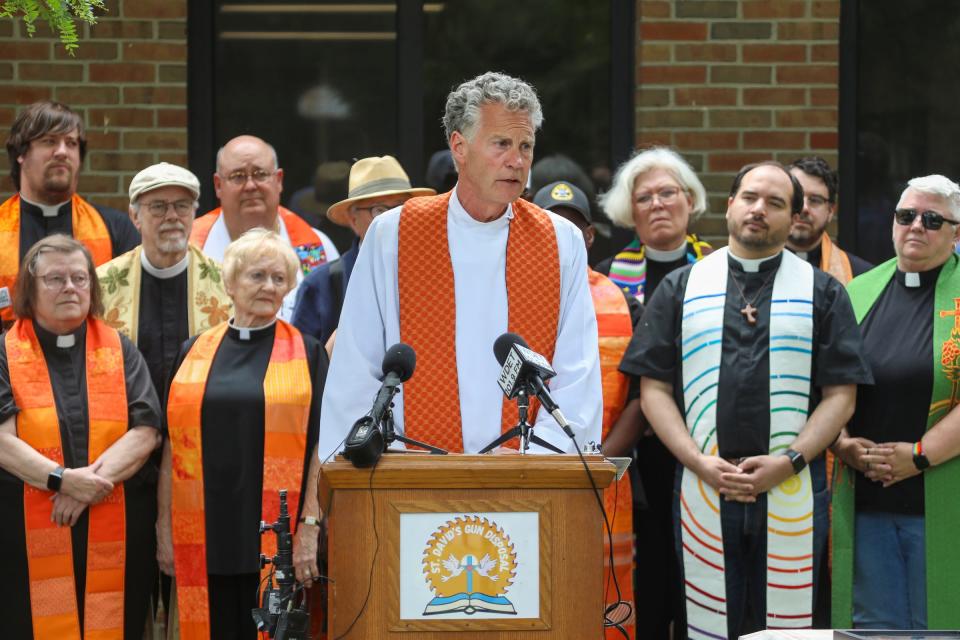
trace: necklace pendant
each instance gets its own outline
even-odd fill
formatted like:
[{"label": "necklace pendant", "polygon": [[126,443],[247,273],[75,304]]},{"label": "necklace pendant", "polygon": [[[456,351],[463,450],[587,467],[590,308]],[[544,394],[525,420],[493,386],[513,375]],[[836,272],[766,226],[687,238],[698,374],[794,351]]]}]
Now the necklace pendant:
[{"label": "necklace pendant", "polygon": [[744,307],[739,311],[745,318],[750,325],[755,325],[757,320],[756,317],[757,308],[753,307],[751,303],[746,303]]}]

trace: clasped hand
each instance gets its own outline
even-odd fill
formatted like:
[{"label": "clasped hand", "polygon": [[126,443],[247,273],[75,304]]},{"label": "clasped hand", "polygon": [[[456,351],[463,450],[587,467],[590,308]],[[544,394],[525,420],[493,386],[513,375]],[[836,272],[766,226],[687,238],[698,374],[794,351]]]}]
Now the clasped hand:
[{"label": "clasped hand", "polygon": [[793,474],[792,464],[786,456],[759,455],[741,459],[737,464],[717,456],[702,455],[696,474],[709,484],[723,496],[725,500],[747,503],[756,502],[757,496],[768,491],[777,486]]},{"label": "clasped hand", "polygon": [[68,469],[64,471],[60,491],[50,498],[54,504],[50,519],[59,526],[73,526],[87,507],[96,504],[108,496],[112,492],[114,487],[113,483],[96,474],[103,463],[98,460],[94,464],[84,467]]},{"label": "clasped hand", "polygon": [[881,483],[884,488],[920,473],[913,461],[913,444],[904,442],[878,443],[863,437],[847,437],[838,442],[834,450],[844,463],[860,472],[869,480]]}]

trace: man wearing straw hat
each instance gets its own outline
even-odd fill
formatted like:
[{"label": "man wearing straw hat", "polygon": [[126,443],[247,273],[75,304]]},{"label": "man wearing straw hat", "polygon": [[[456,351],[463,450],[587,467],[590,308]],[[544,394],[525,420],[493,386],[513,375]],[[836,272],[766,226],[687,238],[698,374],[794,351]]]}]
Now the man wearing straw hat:
[{"label": "man wearing straw hat", "polygon": [[436,194],[431,188],[413,188],[406,173],[396,159],[390,156],[364,158],[355,162],[350,171],[348,197],[328,208],[327,217],[336,224],[350,228],[355,235],[351,248],[339,258],[320,266],[306,277],[300,287],[291,323],[303,332],[313,335],[323,344],[327,343],[337,327],[347,285],[359,252],[360,245],[368,228],[375,217],[402,204],[411,197]]}]

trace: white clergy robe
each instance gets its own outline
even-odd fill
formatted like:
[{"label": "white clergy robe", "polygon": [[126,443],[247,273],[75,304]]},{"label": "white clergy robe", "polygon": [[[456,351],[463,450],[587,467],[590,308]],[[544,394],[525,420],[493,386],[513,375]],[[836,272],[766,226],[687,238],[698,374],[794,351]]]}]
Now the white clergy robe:
[{"label": "white clergy robe", "polygon": [[[506,248],[513,207],[499,218],[485,223],[474,220],[462,207],[454,189],[447,211],[449,247],[455,285],[456,321],[456,355],[464,452],[477,452],[501,434],[502,392],[497,381],[501,369],[492,351],[496,338],[507,331]],[[382,360],[387,348],[401,341],[399,317],[398,268],[398,240],[400,207],[378,216],[367,230],[346,293],[323,399],[318,453],[322,461],[342,450],[343,440],[356,420],[368,413],[382,381]],[[578,446],[590,441],[601,442],[602,397],[596,317],[587,282],[586,252],[582,234],[572,223],[550,213],[558,241],[561,292],[558,333],[552,363],[558,375],[549,382],[550,392],[573,427]],[[574,445],[545,410],[537,414],[534,433],[562,450],[574,452]],[[395,400],[394,415],[397,433],[403,433],[403,387]],[[530,451],[545,452],[532,443]],[[436,415],[434,420],[447,420],[448,416]],[[530,272],[527,277],[537,279],[540,274]]]}]

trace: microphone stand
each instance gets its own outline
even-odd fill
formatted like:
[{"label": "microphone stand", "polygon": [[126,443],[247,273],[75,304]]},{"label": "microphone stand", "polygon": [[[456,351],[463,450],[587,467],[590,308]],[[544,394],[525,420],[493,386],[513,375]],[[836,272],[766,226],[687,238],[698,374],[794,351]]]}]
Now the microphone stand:
[{"label": "microphone stand", "polygon": [[533,433],[533,425],[528,423],[529,396],[528,388],[525,384],[517,393],[518,413],[519,423],[508,430],[488,445],[478,452],[484,454],[516,437],[520,436],[520,454],[526,454],[530,441],[538,445],[559,454],[563,454],[563,451]]},{"label": "microphone stand", "polygon": [[[391,444],[397,440],[407,445],[418,447],[427,450],[432,454],[441,455],[447,455],[447,451],[404,436],[396,434],[393,416],[392,409],[388,408],[383,417],[381,424],[384,440],[384,451],[386,452]],[[395,388],[393,394],[396,394],[397,390]]]}]

